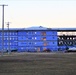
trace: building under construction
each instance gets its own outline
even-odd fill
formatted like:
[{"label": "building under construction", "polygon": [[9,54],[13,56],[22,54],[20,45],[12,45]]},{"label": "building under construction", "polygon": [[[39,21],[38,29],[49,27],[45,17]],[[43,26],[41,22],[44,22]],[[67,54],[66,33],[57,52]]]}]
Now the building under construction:
[{"label": "building under construction", "polygon": [[[48,28],[40,26],[39,27],[35,27],[23,28],[10,28],[8,32],[8,29],[4,29],[4,35],[3,39],[4,37],[3,42],[4,40],[3,44],[3,48],[5,48],[2,50],[6,51],[10,50],[11,51],[26,52],[42,52],[48,50],[52,52],[61,51],[63,51],[67,49],[68,48],[76,47],[76,28]],[[2,29],[0,29],[0,52],[2,49]]]}]

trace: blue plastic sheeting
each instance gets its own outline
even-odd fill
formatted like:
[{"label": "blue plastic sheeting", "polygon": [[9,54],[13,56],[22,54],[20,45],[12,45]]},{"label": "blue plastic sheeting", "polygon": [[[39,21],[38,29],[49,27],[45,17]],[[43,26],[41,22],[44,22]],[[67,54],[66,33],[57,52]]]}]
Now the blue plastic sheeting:
[{"label": "blue plastic sheeting", "polygon": [[18,42],[18,46],[26,46],[27,43],[25,42]]},{"label": "blue plastic sheeting", "polygon": [[37,52],[38,49],[35,47],[26,47],[20,46],[22,47],[18,47],[18,52]]},{"label": "blue plastic sheeting", "polygon": [[46,31],[46,35],[57,35],[57,31]]},{"label": "blue plastic sheeting", "polygon": [[51,46],[57,46],[57,41],[50,41],[49,44]]},{"label": "blue plastic sheeting", "polygon": [[25,31],[23,32],[24,31],[19,31],[18,33],[18,37],[20,35],[24,35],[22,36],[26,35],[26,32]]},{"label": "blue plastic sheeting", "polygon": [[59,46],[58,49],[59,50],[63,51],[66,50],[66,46]]},{"label": "blue plastic sheeting", "polygon": [[46,39],[49,40],[57,40],[57,36],[46,36]]},{"label": "blue plastic sheeting", "polygon": [[18,40],[26,40],[26,36],[20,36],[19,35]]}]

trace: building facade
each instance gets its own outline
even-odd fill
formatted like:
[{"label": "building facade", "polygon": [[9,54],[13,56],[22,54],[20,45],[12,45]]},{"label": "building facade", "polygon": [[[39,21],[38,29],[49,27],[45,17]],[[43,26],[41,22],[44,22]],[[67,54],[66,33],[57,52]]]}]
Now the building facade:
[{"label": "building facade", "polygon": [[[72,47],[76,45],[75,39],[76,41],[76,36],[75,36],[76,34],[75,29],[71,29],[67,28],[68,29],[62,28],[64,29],[59,28],[61,29],[57,28],[47,28],[40,26],[39,27],[35,27],[23,28],[10,28],[9,31],[9,33],[7,29],[4,30],[4,51],[7,51],[9,48],[10,46],[10,50],[13,51],[15,50],[19,52],[42,52],[48,50],[53,51],[51,52],[58,51],[63,51],[68,47]],[[0,52],[2,49],[2,31],[0,28]]]},{"label": "building facade", "polygon": [[71,48],[75,47],[76,49],[76,28],[63,28],[65,29],[60,29],[57,31],[58,35],[58,46],[59,48],[57,49],[63,51],[67,48]]}]

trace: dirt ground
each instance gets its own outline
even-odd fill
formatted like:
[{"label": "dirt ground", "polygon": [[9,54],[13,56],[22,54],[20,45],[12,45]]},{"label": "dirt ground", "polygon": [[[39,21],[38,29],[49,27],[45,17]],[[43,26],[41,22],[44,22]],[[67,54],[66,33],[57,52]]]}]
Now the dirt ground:
[{"label": "dirt ground", "polygon": [[0,54],[0,75],[76,75],[76,53],[11,53],[10,55],[6,54],[5,53],[2,57]]}]

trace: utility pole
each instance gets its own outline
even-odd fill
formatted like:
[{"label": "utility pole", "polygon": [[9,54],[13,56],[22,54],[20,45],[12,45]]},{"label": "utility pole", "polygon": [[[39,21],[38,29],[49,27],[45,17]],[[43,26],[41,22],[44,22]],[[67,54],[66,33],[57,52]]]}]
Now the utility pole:
[{"label": "utility pole", "polygon": [[11,52],[10,47],[10,35],[9,26],[10,22],[7,22],[8,32],[8,54],[12,53]]},{"label": "utility pole", "polygon": [[1,5],[0,6],[2,6],[2,50],[1,53],[2,51],[2,55],[3,57],[4,45],[4,6],[9,6],[7,5],[3,5],[5,4]]}]

